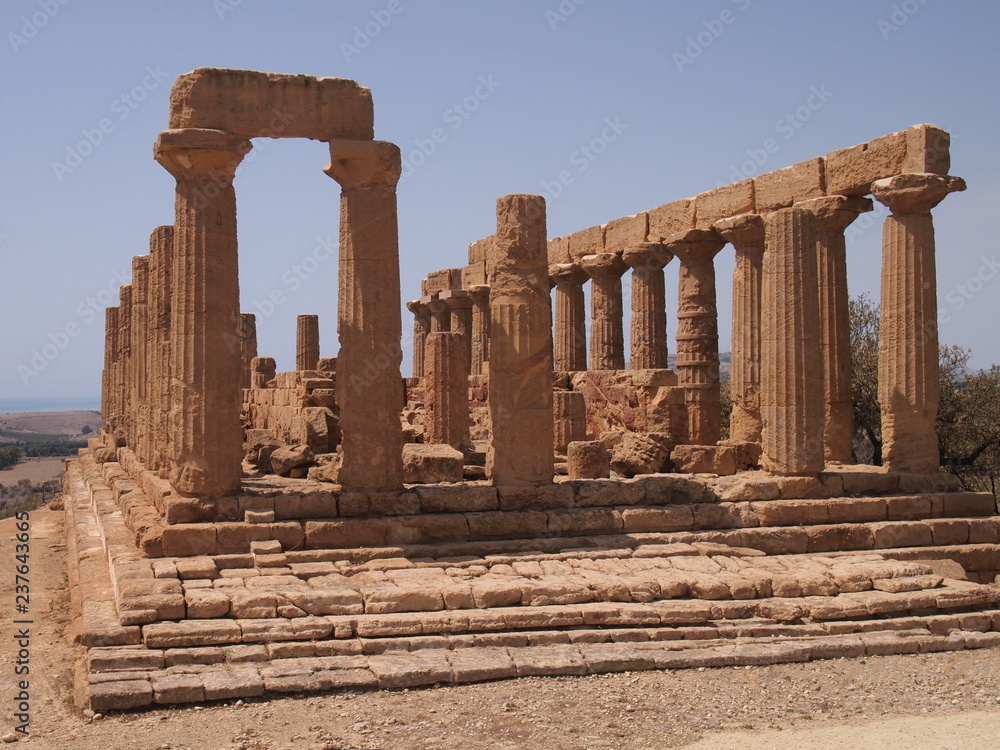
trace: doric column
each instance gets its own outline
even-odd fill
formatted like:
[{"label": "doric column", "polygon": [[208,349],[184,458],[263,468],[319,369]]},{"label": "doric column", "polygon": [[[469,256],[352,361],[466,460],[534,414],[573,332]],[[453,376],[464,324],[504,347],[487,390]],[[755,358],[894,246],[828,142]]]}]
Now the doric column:
[{"label": "doric column", "polygon": [[675,257],[659,243],[644,243],[634,244],[626,248],[622,257],[624,263],[632,269],[631,318],[631,344],[629,365],[632,370],[667,368],[667,347],[664,266]]},{"label": "doric column", "polygon": [[553,392],[553,402],[554,450],[557,455],[566,456],[569,443],[587,440],[587,427],[585,397],[581,392],[557,390]]},{"label": "doric column", "polygon": [[484,373],[484,367],[489,358],[489,331],[490,327],[489,286],[485,285],[474,285],[468,290],[473,303],[472,314],[472,346],[470,375],[480,375]]},{"label": "doric column", "polygon": [[426,338],[430,331],[431,321],[429,308],[418,300],[406,302],[407,309],[414,315],[413,342],[413,360],[412,371],[413,377],[425,377]]},{"label": "doric column", "polygon": [[853,443],[853,409],[852,404],[849,300],[847,277],[846,245],[844,231],[861,213],[872,210],[872,201],[864,197],[830,196],[801,202],[796,206],[812,211],[816,220],[817,273],[819,297],[820,349],[824,391],[824,451],[826,464],[847,464],[851,462]]},{"label": "doric column", "polygon": [[161,478],[168,478],[170,454],[169,448],[171,380],[170,373],[170,340],[173,226],[160,226],[153,231],[150,238],[149,268],[150,290],[148,301],[150,328],[150,367],[151,378],[149,391],[152,452],[149,469],[158,472]]},{"label": "doric column", "polygon": [[105,348],[104,371],[102,375],[102,422],[104,432],[109,435],[114,435],[118,421],[116,381],[116,366],[118,355],[119,320],[118,322],[119,306],[110,306],[105,309]]},{"label": "doric column", "polygon": [[497,232],[486,259],[491,315],[489,373],[489,405],[492,429],[487,458],[487,474],[495,485],[541,485],[553,482],[552,320],[547,269],[547,247],[544,199],[540,195],[504,195],[497,200]]},{"label": "doric column", "polygon": [[251,388],[256,389],[262,389],[267,388],[267,383],[275,378],[276,374],[276,363],[274,358],[257,356],[252,359],[251,364]]},{"label": "doric column", "polygon": [[257,355],[257,338],[255,313],[241,313],[240,320],[241,370],[241,389],[249,389],[251,385],[251,362]]},{"label": "doric column", "polygon": [[612,253],[583,256],[579,264],[591,280],[591,326],[589,370],[624,370],[623,314],[621,277],[627,267],[619,255]]},{"label": "doric column", "polygon": [[132,342],[131,338],[132,324],[132,311],[133,288],[131,284],[124,284],[119,289],[119,328],[117,372],[117,389],[120,419],[117,437],[122,444],[134,449],[133,416],[131,405],[130,377]]},{"label": "doric column", "polygon": [[663,240],[666,249],[680,260],[678,293],[677,366],[679,384],[685,387],[685,398],[688,410],[688,443],[695,445],[715,445],[721,437],[720,379],[718,345],[718,321],[714,257],[726,243],[722,237],[714,231],[693,229],[672,235]]},{"label": "doric column", "polygon": [[139,460],[145,464],[149,461],[148,442],[149,442],[148,375],[149,328],[148,324],[149,256],[135,256],[132,263],[132,272],[131,355],[129,363],[129,390],[132,415],[134,451]]},{"label": "doric column", "polygon": [[156,144],[155,158],[177,180],[173,245],[171,316],[171,347],[170,482],[180,494],[212,497],[237,493],[240,488],[243,433],[240,421],[240,355],[239,346],[231,346],[240,322],[235,193],[232,186],[234,171],[251,147],[251,142],[222,131],[201,129],[163,130]]},{"label": "doric column", "polygon": [[934,427],[939,403],[939,362],[934,229],[930,211],[951,192],[965,190],[962,178],[925,174],[905,174],[873,182],[873,196],[892,211],[884,222],[879,341],[879,397],[881,408],[884,465],[891,471],[928,473],[937,471],[940,463],[939,450]]},{"label": "doric column", "polygon": [[759,443],[761,439],[760,395],[761,329],[761,297],[762,267],[765,243],[763,218],[756,214],[743,214],[715,222],[712,227],[735,248],[735,266],[733,276],[732,368],[730,378],[730,390],[732,405],[730,424],[730,439],[734,441]]},{"label": "doric column", "polygon": [[338,328],[340,346],[337,363],[336,396],[340,407],[343,459],[339,477],[345,489],[395,490],[403,486],[402,452],[403,438],[400,416],[404,398],[401,380],[401,321],[396,186],[402,169],[399,147],[387,142],[337,140],[330,142],[331,161],[325,171],[341,185]]},{"label": "doric column", "polygon": [[319,315],[309,314],[297,315],[296,344],[296,370],[300,371],[309,370],[315,370],[320,356]]},{"label": "doric column", "polygon": [[445,332],[450,331],[451,320],[449,307],[444,301],[440,299],[439,294],[435,294],[421,298],[421,302],[427,306],[431,316],[431,325],[430,332]]},{"label": "doric column", "polygon": [[808,474],[820,472],[824,467],[823,438],[823,400],[819,337],[815,220],[811,211],[793,207],[775,211],[764,218],[766,247],[763,264],[762,297],[762,354],[761,397],[763,468],[778,474]]},{"label": "doric column", "polygon": [[455,332],[440,332],[428,334],[427,345],[425,397],[429,431],[428,442],[434,444],[447,444],[460,451],[464,451],[469,447],[470,437],[468,374],[464,357],[465,343],[462,334]]},{"label": "doric column", "polygon": [[577,263],[551,264],[548,269],[549,278],[555,286],[554,333],[554,366],[556,371],[565,372],[585,371],[587,367],[587,357],[585,299],[583,284],[590,278]]},{"label": "doric column", "polygon": [[468,291],[461,289],[453,289],[440,292],[440,298],[448,307],[450,318],[449,331],[461,334],[466,358],[466,369],[471,371],[472,349],[472,330],[473,304]]}]

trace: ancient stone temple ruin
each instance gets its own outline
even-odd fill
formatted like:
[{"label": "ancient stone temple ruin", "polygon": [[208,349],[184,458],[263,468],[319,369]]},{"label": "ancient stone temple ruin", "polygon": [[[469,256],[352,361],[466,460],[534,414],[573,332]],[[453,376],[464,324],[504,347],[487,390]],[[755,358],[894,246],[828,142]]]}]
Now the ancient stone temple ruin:
[{"label": "ancient stone temple ruin", "polygon": [[[171,93],[169,124],[156,141],[154,159],[177,180],[173,223],[156,228],[116,306],[107,309],[102,432],[65,470],[65,492],[75,640],[87,649],[75,678],[78,702],[98,710],[362,687],[392,688],[529,676],[747,664],[986,647],[1000,644],[1000,591],[989,586],[1000,569],[1000,526],[992,495],[965,492],[938,465],[934,426],[938,393],[933,207],[965,183],[950,175],[949,134],[931,125],[919,125],[783,169],[554,238],[547,236],[545,201],[535,194],[499,197],[495,234],[471,243],[461,266],[429,273],[407,308],[413,315],[413,377],[402,378],[402,325],[395,187],[401,171],[398,147],[374,140],[370,91],[344,79],[201,68],[178,78]],[[258,353],[255,319],[240,312],[234,170],[261,136],[310,138],[330,145],[326,173],[340,185],[340,227],[336,356],[319,351],[319,325],[333,325],[330,310],[298,317],[295,370],[279,372],[274,359]],[[884,204],[879,386],[885,447],[885,467],[853,466],[845,229],[874,203]],[[734,252],[731,427],[723,441],[715,257]],[[625,337],[622,287],[631,284],[631,332]],[[667,326],[676,326],[676,366],[668,366]],[[293,113],[276,129],[274,111]]]}]

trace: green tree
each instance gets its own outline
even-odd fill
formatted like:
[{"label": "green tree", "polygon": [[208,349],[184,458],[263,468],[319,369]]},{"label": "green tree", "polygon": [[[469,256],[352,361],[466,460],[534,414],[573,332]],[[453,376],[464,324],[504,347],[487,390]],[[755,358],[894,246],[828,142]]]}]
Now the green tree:
[{"label": "green tree", "polygon": [[852,395],[855,431],[854,448],[855,462],[882,465],[882,448],[881,415],[878,399],[878,356],[879,308],[866,293],[849,300],[850,331],[852,370]]}]

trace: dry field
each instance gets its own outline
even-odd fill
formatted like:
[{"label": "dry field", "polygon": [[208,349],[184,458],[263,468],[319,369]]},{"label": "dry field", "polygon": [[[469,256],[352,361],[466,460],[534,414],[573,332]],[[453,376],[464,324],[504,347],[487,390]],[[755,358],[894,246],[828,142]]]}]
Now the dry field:
[{"label": "dry field", "polygon": [[56,458],[35,458],[27,459],[8,469],[0,470],[0,483],[9,487],[14,485],[22,479],[28,479],[34,484],[42,483],[50,480],[57,479],[61,476],[65,463],[65,457]]},{"label": "dry field", "polygon": [[[80,436],[84,427],[89,426],[95,433],[101,426],[100,412],[90,411],[65,411],[63,412],[37,412],[0,414],[0,429],[46,434],[51,435]],[[6,439],[0,436],[0,443]]]}]

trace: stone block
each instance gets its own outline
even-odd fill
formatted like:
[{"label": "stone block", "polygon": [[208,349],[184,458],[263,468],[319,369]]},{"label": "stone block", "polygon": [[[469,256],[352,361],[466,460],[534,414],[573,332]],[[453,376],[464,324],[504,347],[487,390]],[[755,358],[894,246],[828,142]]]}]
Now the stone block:
[{"label": "stone block", "polygon": [[306,443],[297,445],[278,448],[273,451],[270,458],[271,469],[276,475],[287,476],[294,468],[307,466],[313,463],[315,457],[312,449]]},{"label": "stone block", "polygon": [[628,482],[620,480],[597,480],[574,481],[569,484],[574,489],[574,507],[600,507],[629,506],[641,504],[646,500],[646,492],[644,487],[636,482]]},{"label": "stone block", "polygon": [[691,506],[680,505],[660,508],[626,508],[621,511],[624,533],[687,531],[694,529],[694,514]]},{"label": "stone block", "polygon": [[610,508],[574,508],[570,509],[547,511],[549,535],[560,536],[600,535],[621,533],[623,526],[622,517],[619,512]]},{"label": "stone block", "polygon": [[283,520],[313,518],[332,518],[337,516],[337,495],[332,492],[314,492],[310,493],[290,493],[279,495],[274,498],[274,516],[271,520]]},{"label": "stone block", "polygon": [[727,185],[699,194],[695,198],[695,228],[702,229],[709,229],[714,222],[720,219],[736,215],[756,212],[756,208],[754,192],[754,180],[746,179],[741,181]]},{"label": "stone block", "polygon": [[386,521],[382,519],[346,519],[342,520],[316,521],[306,521],[304,525],[305,535],[305,545],[307,549],[332,549],[385,546],[386,542]]},{"label": "stone block", "polygon": [[791,206],[797,202],[825,196],[825,167],[823,158],[819,157],[798,163],[792,166],[763,174],[754,179],[756,209],[759,214]]},{"label": "stone block", "polygon": [[196,619],[207,619],[223,617],[229,615],[230,605],[230,598],[224,592],[214,589],[192,589],[185,594],[186,606],[186,617]]},{"label": "stone block", "polygon": [[902,547],[930,546],[933,542],[932,530],[926,523],[918,522],[899,521],[895,522],[876,523],[871,525],[876,549],[886,549]]},{"label": "stone block", "polygon": [[92,711],[103,712],[110,710],[129,710],[150,705],[153,701],[153,690],[148,679],[132,680],[111,681],[89,685],[89,704]]},{"label": "stone block", "polygon": [[230,668],[202,672],[202,676],[206,700],[224,700],[229,699],[258,697],[264,693],[264,683],[256,669],[244,668]]},{"label": "stone block", "polygon": [[630,477],[641,474],[649,474],[663,472],[673,447],[669,439],[659,433],[643,433],[625,432],[621,436],[611,453],[611,468],[620,475]]},{"label": "stone block", "polygon": [[239,643],[241,639],[241,627],[233,620],[187,620],[182,622],[159,622],[146,625],[142,629],[143,641],[147,648],[162,648],[191,647]]},{"label": "stone block", "polygon": [[826,169],[826,187],[828,195],[857,195],[861,196],[870,194],[872,182],[902,173],[906,155],[907,145],[906,132],[902,131],[883,136],[874,140],[830,153],[825,157]]},{"label": "stone block", "polygon": [[162,535],[162,543],[163,555],[171,557],[183,557],[216,554],[217,550],[216,529],[214,524],[204,523],[188,524],[164,527]]},{"label": "stone block", "polygon": [[469,524],[470,538],[474,541],[504,539],[537,538],[546,536],[548,519],[545,513],[534,511],[499,511],[497,512],[478,512],[465,514]]},{"label": "stone block", "polygon": [[439,445],[406,443],[403,447],[404,482],[414,484],[422,484],[444,482],[461,482],[463,478],[463,470],[464,458],[462,453],[448,445]]},{"label": "stone block", "polygon": [[648,216],[645,211],[637,214],[616,219],[611,221],[604,225],[605,232],[604,252],[611,252],[621,255],[626,248],[634,244],[645,242],[648,234]]},{"label": "stone block", "polygon": [[571,479],[591,479],[606,478],[610,476],[610,454],[600,441],[573,441],[568,444],[567,451],[568,474]]},{"label": "stone block", "polygon": [[728,446],[679,445],[673,448],[670,454],[670,460],[676,473],[704,473],[720,475],[731,475],[736,473],[736,450]]},{"label": "stone block", "polygon": [[657,241],[669,236],[695,227],[695,211],[696,203],[695,199],[688,198],[661,205],[656,208],[647,211],[648,221],[648,237],[650,241]]},{"label": "stone block", "polygon": [[913,125],[905,131],[906,154],[901,171],[905,173],[930,173],[942,175],[948,175],[951,166],[950,153],[950,136],[948,132],[936,126],[928,124]]},{"label": "stone block", "polygon": [[600,225],[581,230],[568,236],[570,262],[576,262],[586,255],[590,255],[604,253],[604,226]]},{"label": "stone block", "polygon": [[571,262],[569,236],[564,236],[548,240],[547,246],[548,265],[562,264]]},{"label": "stone block", "polygon": [[499,510],[499,499],[496,487],[474,486],[444,487],[428,487],[415,488],[422,512],[431,513],[481,511]]},{"label": "stone block", "polygon": [[390,545],[453,543],[468,541],[470,536],[468,521],[464,515],[452,513],[426,514],[395,517],[387,520],[386,542]]},{"label": "stone block", "polygon": [[559,508],[571,508],[574,503],[574,496],[572,487],[566,484],[555,484],[535,487],[511,486],[497,488],[498,494],[499,506],[502,511],[533,510],[541,510]]},{"label": "stone block", "polygon": [[151,676],[150,682],[153,692],[153,702],[158,704],[195,703],[205,700],[204,687],[200,676],[193,674],[161,674]]}]

